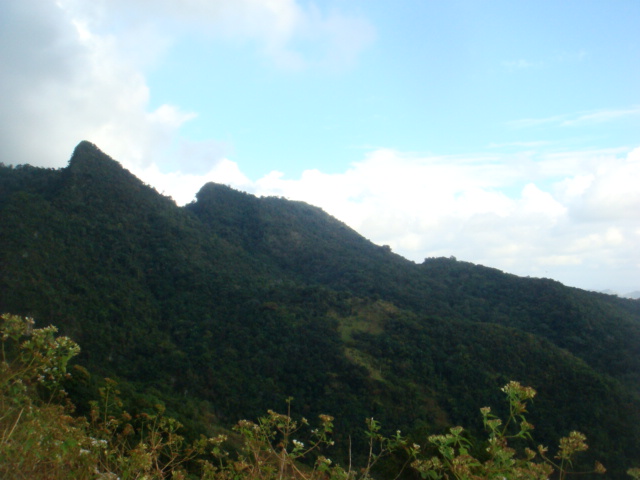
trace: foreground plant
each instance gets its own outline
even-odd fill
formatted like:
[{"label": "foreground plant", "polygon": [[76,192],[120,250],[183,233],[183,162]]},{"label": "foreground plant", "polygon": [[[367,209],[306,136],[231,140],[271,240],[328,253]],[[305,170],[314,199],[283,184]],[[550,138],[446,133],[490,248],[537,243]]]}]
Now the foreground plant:
[{"label": "foreground plant", "polygon": [[[368,445],[363,465],[343,467],[332,462],[325,451],[333,445],[333,417],[320,414],[318,427],[312,429],[305,417],[297,420],[291,416],[289,399],[286,415],[271,411],[256,422],[241,420],[230,434],[188,443],[179,432],[181,424],[165,415],[161,404],[152,412],[132,415],[125,411],[115,381],[106,379],[98,400],[92,403],[89,418],[78,417],[62,386],[69,360],[79,353],[79,346],[67,337],[57,337],[55,327],[36,329],[32,319],[0,314],[0,479],[41,479],[160,480],[169,479],[236,480],[371,480],[381,459],[394,455],[406,459],[388,478],[398,478],[409,464],[422,478],[467,480],[498,479],[545,480],[549,478],[565,479],[568,475],[606,472],[598,461],[590,472],[573,472],[575,457],[588,448],[584,434],[575,431],[560,440],[555,455],[551,455],[547,447],[539,445],[534,449],[518,445],[532,441],[532,426],[525,417],[527,404],[536,394],[535,390],[512,381],[502,388],[509,406],[509,414],[504,422],[485,407],[480,410],[487,436],[485,452],[477,457],[471,454],[479,448],[467,439],[462,427],[451,428],[448,434],[430,436],[424,447],[411,442],[398,431],[393,435],[385,436],[378,421],[367,419],[366,437]],[[640,468],[626,472],[635,479],[640,480]],[[436,451],[427,457],[422,451]]]},{"label": "foreground plant", "polygon": [[481,460],[469,454],[472,446],[463,435],[463,427],[452,427],[449,434],[429,436],[429,443],[437,447],[439,455],[428,459],[417,459],[411,464],[423,477],[432,479],[451,478],[462,480],[496,478],[538,480],[546,480],[555,473],[559,479],[564,479],[567,475],[591,473],[602,474],[606,471],[602,463],[596,462],[591,472],[579,472],[571,471],[576,454],[587,450],[586,438],[582,433],[575,431],[560,439],[558,453],[552,459],[548,454],[548,447],[537,445],[537,452],[526,446],[519,451],[509,444],[518,439],[532,441],[531,433],[534,427],[525,418],[527,401],[534,398],[536,391],[517,382],[511,381],[501,389],[506,395],[509,406],[509,416],[505,422],[491,413],[491,409],[487,406],[481,409],[484,427],[488,434],[488,446],[486,450],[488,458]]},{"label": "foreground plant", "polygon": [[60,382],[67,374],[66,369],[68,361],[79,352],[79,346],[66,337],[56,337],[56,327],[34,329],[33,319],[4,314],[0,316],[1,352],[0,375],[0,478],[82,478],[89,474],[95,464],[96,459],[92,452],[86,448],[85,419],[72,417],[72,406],[56,403],[66,397]]},{"label": "foreground plant", "polygon": [[[310,429],[308,420],[304,417],[299,420],[293,419],[290,412],[291,400],[289,398],[287,414],[282,414],[269,410],[267,416],[262,417],[256,422],[241,420],[233,429],[239,437],[242,445],[235,460],[231,460],[229,452],[219,447],[228,437],[220,436],[212,440],[216,447],[213,452],[219,463],[215,466],[209,462],[205,462],[205,474],[202,479],[212,480],[243,479],[278,480],[289,479],[312,480],[321,479],[344,480],[362,480],[371,479],[371,471],[379,460],[395,452],[408,449],[408,441],[399,431],[393,436],[388,437],[380,433],[380,424],[372,418],[367,420],[367,429],[365,433],[368,440],[368,450],[366,464],[356,469],[350,465],[346,469],[335,463],[328,457],[318,452],[324,448],[333,446],[335,442],[331,439],[334,418],[328,415],[319,415],[319,426],[306,432],[302,429]],[[303,436],[309,438],[304,442],[300,440]]]},{"label": "foreground plant", "polygon": [[202,439],[189,446],[178,432],[181,426],[176,420],[164,416],[162,406],[153,414],[141,414],[134,418],[123,409],[115,381],[107,379],[104,387],[100,389],[100,400],[93,402],[90,419],[74,416],[74,407],[68,400],[61,381],[68,377],[67,367],[69,360],[80,352],[78,345],[67,337],[56,337],[56,327],[34,328],[33,319],[5,314],[0,316],[1,361],[0,366],[0,479],[94,479],[110,480],[186,478],[183,465],[204,452],[207,442]]}]

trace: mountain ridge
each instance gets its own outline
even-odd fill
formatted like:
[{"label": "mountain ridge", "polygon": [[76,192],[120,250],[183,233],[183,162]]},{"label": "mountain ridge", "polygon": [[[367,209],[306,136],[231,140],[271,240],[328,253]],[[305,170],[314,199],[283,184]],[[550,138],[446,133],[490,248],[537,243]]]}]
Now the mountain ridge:
[{"label": "mountain ridge", "polygon": [[137,387],[144,396],[159,397],[185,416],[205,411],[222,423],[257,415],[294,395],[304,413],[330,412],[352,429],[372,413],[404,429],[441,428],[452,422],[474,422],[478,409],[495,397],[495,389],[513,378],[533,385],[541,394],[534,411],[551,415],[556,424],[537,425],[542,437],[551,438],[561,429],[582,429],[601,446],[593,451],[623,465],[636,455],[633,446],[640,444],[640,427],[621,427],[638,419],[640,375],[640,302],[570,288],[552,280],[523,278],[451,258],[427,259],[419,265],[376,245],[317,207],[273,197],[259,198],[215,183],[203,186],[193,203],[180,207],[145,184],[89,142],[77,146],[67,168],[56,170],[0,166],[0,309],[54,323],[83,346],[82,360],[99,374],[113,375]]}]

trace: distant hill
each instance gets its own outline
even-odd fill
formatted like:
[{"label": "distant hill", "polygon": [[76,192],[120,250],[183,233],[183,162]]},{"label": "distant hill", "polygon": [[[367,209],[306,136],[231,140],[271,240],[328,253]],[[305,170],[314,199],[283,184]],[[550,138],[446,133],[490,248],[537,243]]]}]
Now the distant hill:
[{"label": "distant hill", "polygon": [[225,425],[281,407],[288,396],[294,397],[293,406],[306,416],[324,412],[336,416],[345,436],[360,429],[364,419],[371,416],[419,437],[454,424],[479,425],[478,408],[501,403],[499,387],[513,378],[540,391],[531,412],[537,438],[548,443],[576,428],[587,434],[593,457],[601,458],[614,477],[640,457],[640,302],[572,288],[551,280],[523,278],[451,258],[431,258],[418,265],[376,245],[317,207],[273,197],[259,198],[212,182],[202,187],[193,203],[179,207],[131,174],[89,142],[79,143],[66,169],[0,166],[0,311],[33,316],[40,325],[52,323],[83,346],[80,361],[98,375],[117,376],[136,396],[137,407],[161,400],[194,431],[210,424]]},{"label": "distant hill", "polygon": [[634,299],[640,299],[640,291],[634,291],[626,293],[619,292],[610,289],[604,290],[602,290],[597,292],[609,295],[615,295],[623,298]]}]

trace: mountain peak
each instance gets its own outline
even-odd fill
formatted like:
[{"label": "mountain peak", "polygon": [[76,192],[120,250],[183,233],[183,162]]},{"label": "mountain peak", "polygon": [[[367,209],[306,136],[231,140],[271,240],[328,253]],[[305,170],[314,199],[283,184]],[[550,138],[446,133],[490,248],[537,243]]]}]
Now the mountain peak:
[{"label": "mountain peak", "polygon": [[258,199],[255,196],[248,193],[237,190],[229,186],[213,182],[209,182],[203,185],[196,195],[197,202],[201,204],[209,204],[215,202],[224,203],[229,201],[252,202],[257,202]]},{"label": "mountain peak", "polygon": [[152,187],[147,186],[133,174],[91,142],[83,141],[77,145],[69,162],[68,167],[63,170],[63,179],[62,188],[68,191],[68,195],[75,196],[77,201],[85,203],[99,202],[102,209],[111,209],[119,202],[130,203],[155,203],[159,195]]},{"label": "mountain peak", "polygon": [[87,140],[81,140],[83,141],[79,142],[77,146],[75,147],[73,155],[76,155],[77,153],[93,151],[102,154],[104,154],[95,144]]},{"label": "mountain peak", "polygon": [[68,169],[73,173],[82,173],[94,176],[107,174],[125,170],[121,164],[103,152],[94,144],[83,139],[75,148],[72,156],[69,162]]}]

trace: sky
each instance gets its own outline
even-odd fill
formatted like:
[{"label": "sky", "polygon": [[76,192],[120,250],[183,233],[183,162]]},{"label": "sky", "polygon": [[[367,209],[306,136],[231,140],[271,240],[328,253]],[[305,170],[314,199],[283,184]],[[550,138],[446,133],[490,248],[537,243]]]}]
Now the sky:
[{"label": "sky", "polygon": [[8,0],[0,3],[0,162],[58,168],[66,166],[75,144],[88,139],[144,181],[182,205],[192,201],[201,186],[210,180],[261,196],[281,196],[319,206],[372,241],[418,263],[429,257],[449,256],[523,276],[552,278],[565,284],[591,290],[611,289],[622,294],[640,289],[640,2],[636,0],[316,0]]}]

